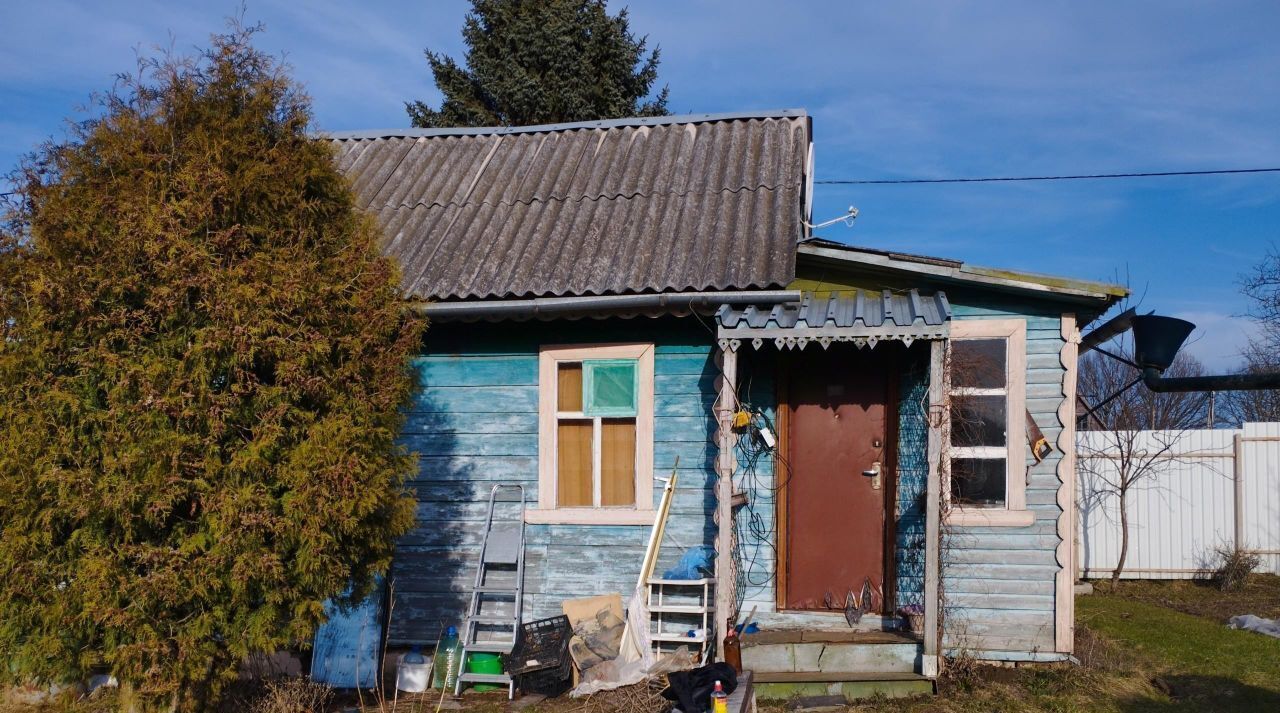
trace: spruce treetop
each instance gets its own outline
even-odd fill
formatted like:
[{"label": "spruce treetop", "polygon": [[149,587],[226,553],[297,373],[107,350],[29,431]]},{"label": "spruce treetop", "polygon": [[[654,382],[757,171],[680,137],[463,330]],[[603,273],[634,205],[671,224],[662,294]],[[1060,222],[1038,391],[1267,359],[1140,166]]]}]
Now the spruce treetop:
[{"label": "spruce treetop", "polygon": [[428,50],[426,54],[436,84],[445,97],[437,109],[419,100],[405,104],[414,126],[428,128],[467,126],[520,126],[667,114],[667,87],[648,99],[657,77],[660,51],[646,51],[646,37],[636,38],[630,33],[627,9],[610,16],[604,0],[473,0],[473,8],[464,21],[463,38],[467,47],[464,67],[448,56]]}]

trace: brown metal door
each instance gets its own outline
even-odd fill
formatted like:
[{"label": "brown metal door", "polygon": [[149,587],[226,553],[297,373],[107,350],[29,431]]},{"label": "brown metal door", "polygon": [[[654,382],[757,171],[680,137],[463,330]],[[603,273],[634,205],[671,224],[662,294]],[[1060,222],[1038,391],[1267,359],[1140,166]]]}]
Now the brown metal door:
[{"label": "brown metal door", "polygon": [[[850,344],[836,344],[825,350],[814,345],[796,355],[789,368],[787,406],[789,410],[787,456],[792,469],[785,488],[787,544],[785,607],[793,609],[828,609],[830,603],[842,608],[850,591],[860,594],[868,579],[876,592],[873,611],[881,609],[885,567],[885,492],[889,492],[885,418],[889,387],[883,349],[858,349]],[[877,462],[882,473],[878,479],[863,473],[874,470]]]}]

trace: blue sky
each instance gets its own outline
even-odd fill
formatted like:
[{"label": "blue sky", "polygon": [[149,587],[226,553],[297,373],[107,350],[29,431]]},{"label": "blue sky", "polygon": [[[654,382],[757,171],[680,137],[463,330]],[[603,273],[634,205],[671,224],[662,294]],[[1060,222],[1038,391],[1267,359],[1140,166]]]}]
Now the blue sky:
[{"label": "blue sky", "polygon": [[[630,3],[633,29],[662,47],[661,81],[671,86],[671,110],[681,113],[803,107],[814,116],[817,179],[1053,174],[1280,166],[1280,41],[1280,2],[772,2],[752,0],[637,1]],[[819,187],[814,219],[834,217],[852,203],[861,214],[854,228],[830,227],[822,235],[850,243],[959,258],[981,264],[1127,282],[1146,308],[1191,319],[1202,326],[1191,349],[1214,369],[1228,369],[1249,329],[1236,279],[1280,238],[1280,173],[1249,176],[983,185]],[[135,51],[170,45],[182,52],[201,44],[239,4],[222,2],[44,0],[0,6],[6,41],[0,45],[0,170],[43,138],[60,134],[62,121],[134,62]],[[424,46],[461,56],[460,28],[468,3],[451,0],[365,2],[248,0],[247,17],[267,24],[261,47],[285,55],[314,98],[318,125],[330,130],[406,126],[405,99],[438,100],[421,52]]]}]

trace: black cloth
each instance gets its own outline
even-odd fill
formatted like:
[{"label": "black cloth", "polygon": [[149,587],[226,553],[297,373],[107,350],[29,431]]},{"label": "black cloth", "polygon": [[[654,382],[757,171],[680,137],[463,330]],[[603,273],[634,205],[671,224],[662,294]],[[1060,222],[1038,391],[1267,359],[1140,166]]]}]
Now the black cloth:
[{"label": "black cloth", "polygon": [[675,672],[668,675],[669,686],[661,693],[664,697],[676,703],[676,707],[684,713],[705,713],[711,708],[711,698],[716,681],[720,681],[723,692],[727,695],[736,690],[737,676],[732,666],[722,661],[686,671]]}]

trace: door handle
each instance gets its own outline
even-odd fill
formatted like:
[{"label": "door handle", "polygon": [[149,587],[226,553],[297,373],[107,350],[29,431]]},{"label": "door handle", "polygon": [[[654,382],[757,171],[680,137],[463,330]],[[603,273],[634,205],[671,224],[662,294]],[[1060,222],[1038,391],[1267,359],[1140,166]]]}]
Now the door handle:
[{"label": "door handle", "polygon": [[881,463],[877,461],[872,464],[872,469],[862,471],[863,476],[871,478],[872,489],[879,490],[881,487]]}]

